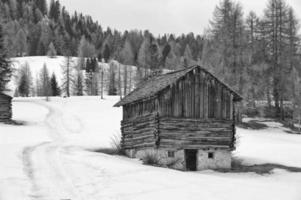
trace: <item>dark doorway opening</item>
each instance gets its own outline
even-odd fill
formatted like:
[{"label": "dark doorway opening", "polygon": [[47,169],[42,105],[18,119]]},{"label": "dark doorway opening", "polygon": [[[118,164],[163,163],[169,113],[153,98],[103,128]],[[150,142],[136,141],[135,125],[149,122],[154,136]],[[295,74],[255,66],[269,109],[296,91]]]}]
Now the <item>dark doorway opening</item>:
[{"label": "dark doorway opening", "polygon": [[196,171],[197,169],[197,150],[190,149],[186,149],[185,152],[185,158],[186,166],[186,170],[191,171]]}]

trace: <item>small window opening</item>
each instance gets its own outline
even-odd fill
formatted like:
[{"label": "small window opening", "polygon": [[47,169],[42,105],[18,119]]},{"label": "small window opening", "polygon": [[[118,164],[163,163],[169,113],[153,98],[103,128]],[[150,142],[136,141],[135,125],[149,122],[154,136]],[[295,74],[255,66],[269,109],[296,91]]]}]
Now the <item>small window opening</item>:
[{"label": "small window opening", "polygon": [[213,152],[209,152],[208,155],[209,160],[210,159],[214,159],[214,153]]},{"label": "small window opening", "polygon": [[173,151],[168,151],[168,157],[172,157],[171,158],[175,157],[175,152]]}]

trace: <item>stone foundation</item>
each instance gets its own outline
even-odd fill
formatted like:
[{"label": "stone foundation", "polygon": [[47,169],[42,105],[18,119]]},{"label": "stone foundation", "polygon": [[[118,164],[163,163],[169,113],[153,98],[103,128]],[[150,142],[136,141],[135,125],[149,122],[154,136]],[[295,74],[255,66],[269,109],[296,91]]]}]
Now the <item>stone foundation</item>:
[{"label": "stone foundation", "polygon": [[[226,149],[207,148],[205,149],[198,149],[196,156],[196,164],[197,170],[216,169],[231,169],[231,152]],[[186,170],[185,149],[179,150],[154,149],[148,149],[138,150],[130,149],[126,151],[126,155],[132,158],[138,158],[142,159],[147,153],[151,153],[156,154],[161,158],[161,164],[166,165],[176,160],[176,164],[171,168],[182,170]],[[175,154],[169,156],[168,154]]]},{"label": "stone foundation", "polygon": [[[228,150],[220,149],[214,150],[216,149],[208,149],[204,150],[198,150],[197,157],[197,170],[214,169],[230,169],[231,167],[231,152]],[[209,154],[212,153],[214,157],[210,158],[209,159]]]}]

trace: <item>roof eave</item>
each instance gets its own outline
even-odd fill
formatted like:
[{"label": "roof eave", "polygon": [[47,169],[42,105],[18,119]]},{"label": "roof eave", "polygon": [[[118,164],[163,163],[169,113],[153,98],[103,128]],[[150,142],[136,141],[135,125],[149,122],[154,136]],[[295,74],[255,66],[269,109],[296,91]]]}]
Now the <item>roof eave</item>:
[{"label": "roof eave", "polygon": [[2,95],[10,99],[13,99],[13,97],[9,95],[4,93],[0,93]]},{"label": "roof eave", "polygon": [[[190,72],[196,68],[199,68],[210,75],[231,92],[233,93],[234,97],[233,101],[238,102],[243,100],[242,96],[240,95],[236,92],[230,87],[226,84],[220,80],[214,75],[206,69],[202,67],[199,65],[192,65],[189,70],[184,74],[186,74]],[[122,99],[117,103],[113,106],[115,107],[118,107],[126,105],[135,103],[139,101],[144,101],[142,100],[146,99],[150,97],[143,97],[145,98],[137,99],[137,100],[125,103],[123,103],[123,99]],[[155,95],[161,91],[165,89],[170,86],[165,86],[167,87],[163,88],[155,94]],[[185,75],[178,77],[178,80],[184,76]],[[132,94],[135,90],[131,92]],[[175,72],[170,72],[173,73]]]},{"label": "roof eave", "polygon": [[135,103],[151,99],[155,98],[158,93],[154,93],[156,94],[146,97],[133,101],[126,103],[122,103],[122,100],[115,104],[113,107],[119,107],[131,104],[135,104]]},{"label": "roof eave", "polygon": [[243,100],[243,98],[239,95],[236,94],[233,100],[235,102],[239,102]]}]

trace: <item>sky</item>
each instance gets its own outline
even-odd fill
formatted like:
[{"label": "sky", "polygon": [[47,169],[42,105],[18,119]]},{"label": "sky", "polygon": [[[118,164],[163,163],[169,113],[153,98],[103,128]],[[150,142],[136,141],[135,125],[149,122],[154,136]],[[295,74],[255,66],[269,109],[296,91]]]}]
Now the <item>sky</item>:
[{"label": "sky", "polygon": [[[203,34],[209,25],[209,22],[212,18],[214,9],[217,4],[219,4],[220,0],[60,0],[62,5],[66,6],[66,9],[72,12],[75,11],[81,12],[86,15],[90,15],[93,19],[98,21],[104,29],[108,26],[112,28],[120,31],[137,29],[140,30],[148,30],[156,35],[167,33],[171,33],[176,35],[185,34],[192,32],[196,34]],[[267,3],[267,0],[236,0],[236,2],[240,2],[243,7],[245,14],[253,10],[260,16],[262,15]],[[301,5],[301,0],[286,0],[287,3],[294,8],[299,19],[301,18]]]}]

